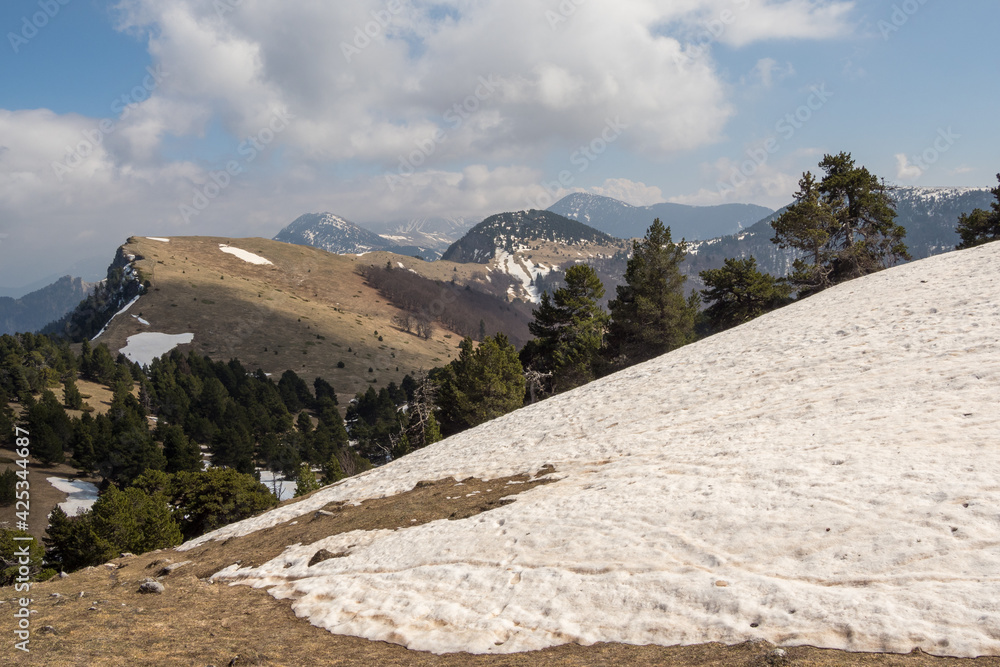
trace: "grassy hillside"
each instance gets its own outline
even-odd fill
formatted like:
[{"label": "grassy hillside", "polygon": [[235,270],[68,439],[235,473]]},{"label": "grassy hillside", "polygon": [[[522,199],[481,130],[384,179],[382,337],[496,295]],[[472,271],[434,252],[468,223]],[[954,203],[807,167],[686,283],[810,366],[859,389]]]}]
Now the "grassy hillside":
[{"label": "grassy hillside", "polygon": [[[392,325],[392,318],[402,312],[369,286],[356,271],[361,264],[395,261],[417,266],[424,262],[383,252],[360,256],[334,255],[318,249],[261,239],[231,239],[208,237],[173,237],[168,243],[134,236],[125,246],[125,251],[136,256],[135,266],[151,287],[129,311],[115,318],[98,340],[116,351],[124,347],[129,336],[146,331],[174,334],[193,332],[192,348],[215,359],[239,358],[247,366],[277,375],[290,368],[309,380],[318,375],[328,379],[340,393],[352,395],[375,382],[399,381],[406,373],[439,366],[454,358],[460,337],[438,324],[430,338],[424,339]],[[256,265],[220,251],[221,243],[267,258],[272,265]]]}]

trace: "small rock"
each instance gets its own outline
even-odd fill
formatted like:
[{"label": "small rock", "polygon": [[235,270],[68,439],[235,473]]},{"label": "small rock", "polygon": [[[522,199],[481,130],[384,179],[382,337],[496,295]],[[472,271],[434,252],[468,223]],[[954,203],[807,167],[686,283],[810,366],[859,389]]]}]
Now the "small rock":
[{"label": "small rock", "polygon": [[728,581],[723,580],[719,580],[715,582],[715,586],[718,587],[728,587],[729,585]]},{"label": "small rock", "polygon": [[321,549],[313,555],[308,564],[308,568],[316,564],[333,558],[345,557],[348,553],[342,552],[335,554],[325,549]]},{"label": "small rock", "polygon": [[62,579],[68,578],[69,576],[66,572],[62,571],[61,571],[58,576]]},{"label": "small rock", "polygon": [[47,625],[40,628],[39,632],[42,634],[59,634],[54,627],[49,625]]},{"label": "small rock", "polygon": [[59,593],[53,593],[49,596],[51,597],[56,598],[60,598],[63,596]]},{"label": "small rock", "polygon": [[112,563],[108,562],[110,563],[105,563],[104,566],[105,568],[111,570],[115,570],[119,568],[116,564]]},{"label": "small rock", "polygon": [[93,611],[95,611],[99,609],[95,606],[90,606],[88,610]]},{"label": "small rock", "polygon": [[789,660],[787,656],[787,652],[783,649],[777,648],[767,653],[766,660],[767,664],[774,666],[781,666],[789,664]]},{"label": "small rock", "polygon": [[121,558],[132,558],[136,556],[132,552],[128,552],[122,552],[120,555]]},{"label": "small rock", "polygon": [[151,579],[147,579],[140,584],[138,592],[144,594],[160,594],[164,592],[165,588],[162,584]]},{"label": "small rock", "polygon": [[83,591],[79,592],[77,596],[78,598],[82,598],[85,596],[85,592],[81,592]]}]

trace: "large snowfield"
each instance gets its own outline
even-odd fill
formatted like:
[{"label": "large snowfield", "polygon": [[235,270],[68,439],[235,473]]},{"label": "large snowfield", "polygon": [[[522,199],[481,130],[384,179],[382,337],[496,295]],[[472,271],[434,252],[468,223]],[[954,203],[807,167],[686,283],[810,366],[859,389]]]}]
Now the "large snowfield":
[{"label": "large snowfield", "polygon": [[[934,654],[969,656],[1000,653],[1000,248],[997,244],[941,255],[850,282],[726,332],[478,427],[264,515],[222,529],[183,546],[244,534],[307,514],[335,500],[356,502],[410,490],[420,480],[502,477],[555,466],[557,482],[533,488],[508,505],[464,520],[443,520],[396,531],[350,532],[307,545],[290,545],[284,554],[258,568],[225,568],[215,580],[269,588],[273,596],[291,600],[295,614],[333,632],[390,641],[430,652],[517,652],[565,643],[617,642],[667,645],[764,639],[784,646],[805,644],[858,651],[910,652],[915,646]],[[319,548],[349,555],[306,565]]]}]

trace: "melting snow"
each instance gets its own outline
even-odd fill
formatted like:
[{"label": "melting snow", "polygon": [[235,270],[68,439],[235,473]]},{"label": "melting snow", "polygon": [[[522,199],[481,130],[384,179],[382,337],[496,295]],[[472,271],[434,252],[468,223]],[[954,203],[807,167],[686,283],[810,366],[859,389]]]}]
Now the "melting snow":
[{"label": "melting snow", "polygon": [[[928,653],[967,656],[1000,653],[1000,504],[997,393],[1000,376],[1000,242],[912,263],[850,282],[659,358],[502,417],[291,504],[188,542],[182,549],[300,518],[334,501],[358,502],[408,491],[420,480],[475,477],[490,479],[555,466],[557,481],[514,497],[514,503],[462,520],[442,520],[401,530],[356,531],[290,547],[275,560],[254,568],[228,567],[215,579],[268,588],[276,598],[289,599],[296,614],[332,632],[388,641],[431,652],[510,653],[565,643],[617,642],[667,645],[764,639],[780,644],[905,653],[918,646]],[[318,549],[349,554],[307,567]]]},{"label": "melting snow", "polygon": [[176,346],[192,342],[194,334],[190,333],[176,334],[174,335],[156,332],[144,332],[127,337],[126,346],[118,351],[132,361],[144,365],[150,365],[153,360],[169,352]]},{"label": "melting snow", "polygon": [[169,243],[170,239],[169,238],[155,237],[145,237],[149,240],[150,240]]},{"label": "melting snow", "polygon": [[279,473],[268,471],[260,471],[260,481],[276,496],[279,501],[293,498],[297,484],[294,480],[287,480]]},{"label": "melting snow", "polygon": [[228,246],[224,244],[220,244],[220,250],[225,253],[233,255],[249,263],[257,265],[272,265],[272,262],[260,256],[242,249]]},{"label": "melting snow", "polygon": [[[534,303],[541,303],[541,294],[537,287],[532,284],[533,276],[530,269],[525,268],[521,262],[525,261],[520,256],[509,253],[504,250],[497,250],[495,257],[496,265],[498,269],[510,275],[521,283],[530,300]],[[539,268],[535,275],[545,275],[550,272],[550,269]],[[514,298],[514,291],[509,287],[507,296]]]},{"label": "melting snow", "polygon": [[141,317],[133,314],[132,317],[142,324],[148,326],[151,324],[148,321]]},{"label": "melting snow", "polygon": [[100,331],[100,332],[91,339],[92,342],[104,334],[108,327],[115,318],[129,310],[139,299],[141,295],[137,295],[130,301],[110,319]]},{"label": "melting snow", "polygon": [[81,511],[88,511],[98,498],[98,488],[92,483],[80,480],[74,480],[58,477],[48,477],[47,481],[57,490],[68,494],[67,499],[57,505],[71,518]]}]

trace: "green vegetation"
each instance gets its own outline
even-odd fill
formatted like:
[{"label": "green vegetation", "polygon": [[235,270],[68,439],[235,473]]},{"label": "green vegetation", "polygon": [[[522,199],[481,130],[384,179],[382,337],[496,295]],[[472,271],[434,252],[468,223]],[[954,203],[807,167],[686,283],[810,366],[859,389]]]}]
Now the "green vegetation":
[{"label": "green vegetation", "polygon": [[[991,210],[976,209],[969,214],[961,214],[956,229],[962,241],[955,247],[960,250],[974,247],[989,242],[1000,239],[1000,185],[990,190],[997,200],[991,204]],[[1000,174],[997,174],[998,183],[1000,183]]]},{"label": "green vegetation", "polygon": [[784,248],[795,248],[806,256],[796,260],[789,280],[801,296],[812,294],[844,281],[873,273],[910,258],[903,240],[907,230],[895,223],[896,211],[890,187],[863,167],[856,167],[850,153],[826,155],[819,165],[825,174],[818,183],[811,172],[804,173],[794,203],[772,224],[775,231],[773,242]]},{"label": "green vegetation", "polygon": [[512,411],[523,405],[525,393],[525,380],[521,363],[516,349],[502,332],[492,337],[488,337],[476,348],[471,338],[465,338],[460,345],[460,356],[448,365],[440,375],[440,391],[439,402],[443,430],[450,434],[478,425]]},{"label": "green vegetation", "polygon": [[708,288],[700,292],[708,306],[702,313],[711,332],[721,331],[749,321],[765,313],[785,305],[791,301],[791,287],[786,281],[758,271],[755,258],[745,259],[726,259],[724,268],[703,271],[699,274]]},{"label": "green vegetation", "polygon": [[611,320],[605,341],[605,354],[612,369],[618,369],[645,361],[692,342],[699,301],[697,293],[693,293],[686,299],[683,293],[684,277],[679,269],[686,255],[686,243],[673,243],[669,229],[656,218],[644,238],[633,242],[633,256],[628,262],[625,274],[625,284],[617,287],[617,298],[609,303]]},{"label": "green vegetation", "polygon": [[555,290],[554,294],[543,293],[539,308],[533,311],[534,321],[528,326],[535,338],[524,347],[520,356],[523,365],[540,373],[549,373],[549,391],[555,393],[568,390],[593,380],[596,376],[604,334],[610,319],[599,303],[606,290],[592,267],[581,264],[570,267],[565,274],[565,286]]},{"label": "green vegetation", "polygon": [[27,532],[4,529],[0,529],[0,587],[11,586],[21,574],[22,560],[23,556],[19,552],[28,544],[28,576],[34,581],[44,581],[56,575],[56,570],[45,566],[45,551],[42,545],[35,540],[18,540],[14,539],[31,537]]}]

